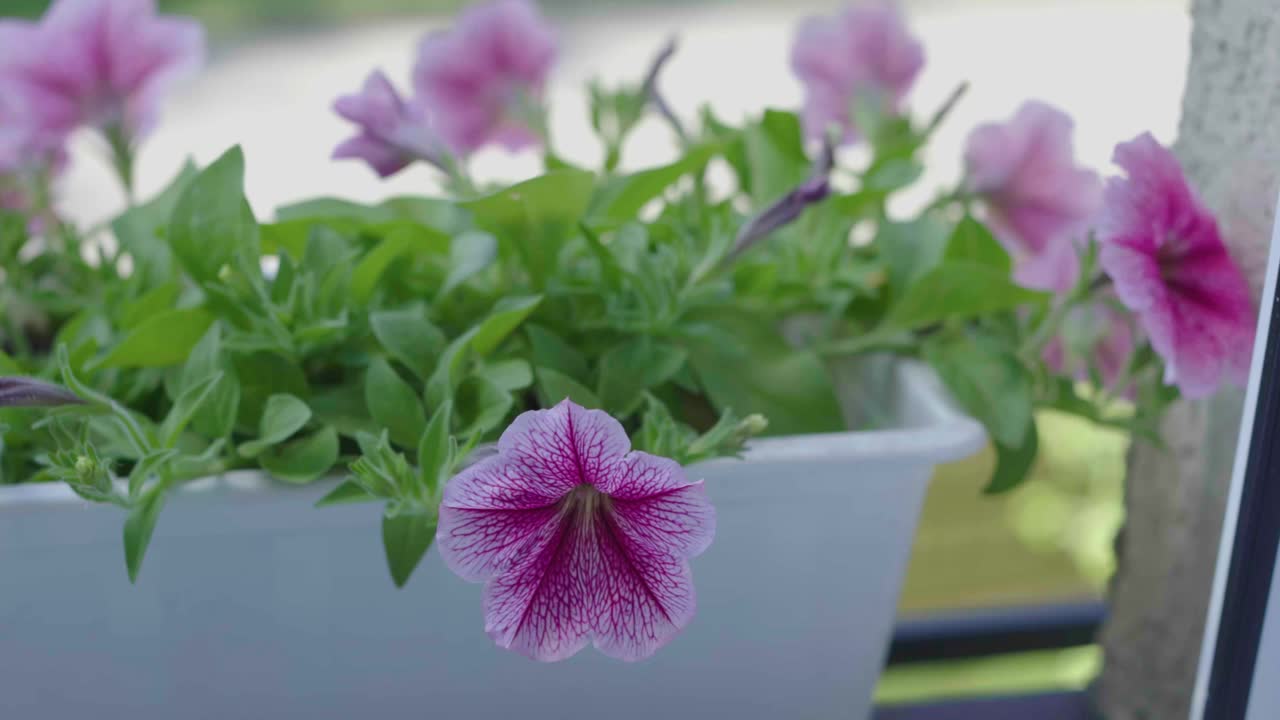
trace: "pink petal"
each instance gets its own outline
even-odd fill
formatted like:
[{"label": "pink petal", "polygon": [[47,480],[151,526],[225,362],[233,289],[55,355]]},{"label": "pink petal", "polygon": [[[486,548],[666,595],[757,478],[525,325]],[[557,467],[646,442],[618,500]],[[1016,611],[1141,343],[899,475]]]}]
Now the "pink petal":
[{"label": "pink petal", "polygon": [[526,542],[559,522],[560,508],[556,505],[519,509],[477,509],[461,508],[442,504],[439,509],[436,544],[449,568],[465,580],[476,582],[487,580],[510,565]]},{"label": "pink petal", "polygon": [[[1092,222],[1101,202],[1101,186],[1095,173],[1076,166],[1071,143],[1072,122],[1069,116],[1046,104],[1032,101],[1025,103],[1007,123],[982,125],[971,132],[966,145],[965,161],[967,185],[982,197],[993,232],[1020,262],[1048,264],[1066,256],[1065,250]],[[1046,269],[1042,266],[1023,272],[1031,277],[1043,277]],[[1046,252],[1052,252],[1051,258],[1040,258]]]},{"label": "pink petal", "polygon": [[600,652],[626,661],[646,658],[674,637],[692,618],[696,605],[690,570],[684,559],[635,541],[619,528],[613,513],[599,505],[594,511],[572,502],[565,509],[558,522],[544,527],[520,546],[513,564],[490,582],[485,591],[486,630],[498,645],[546,662],[564,659],[580,650],[591,636]]},{"label": "pink petal", "polygon": [[630,450],[630,441],[620,423],[603,411],[585,409],[566,399],[550,410],[528,411],[517,417],[499,439],[498,445],[501,456],[517,467],[522,478],[538,479],[548,496],[562,497],[577,485],[588,484],[600,487],[609,483],[608,477],[614,467]]},{"label": "pink petal", "polygon": [[850,105],[861,96],[881,96],[885,102],[882,111],[892,114],[901,112],[903,102],[925,62],[922,45],[912,36],[896,4],[885,2],[853,6],[836,18],[822,17],[806,19],[798,28],[791,52],[791,68],[805,87],[804,117],[806,132],[812,137],[820,137],[833,122],[845,128],[845,141],[852,141],[859,136],[849,116]]},{"label": "pink petal", "polygon": [[489,143],[500,143],[510,148],[521,148],[537,137],[519,115],[521,97],[537,102],[557,53],[554,32],[532,3],[525,0],[495,0],[466,10],[450,32],[428,35],[420,44],[414,68],[414,84],[423,104],[429,108],[440,135],[455,153],[466,155]]}]

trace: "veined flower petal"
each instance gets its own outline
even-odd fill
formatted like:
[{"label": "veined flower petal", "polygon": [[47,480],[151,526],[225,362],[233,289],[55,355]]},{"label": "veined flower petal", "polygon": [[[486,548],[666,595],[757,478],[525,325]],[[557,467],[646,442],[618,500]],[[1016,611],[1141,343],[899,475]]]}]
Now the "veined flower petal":
[{"label": "veined flower petal", "polygon": [[549,410],[527,412],[518,417],[499,439],[498,452],[455,477],[446,488],[440,508],[437,544],[448,566],[465,579],[487,582],[484,604],[485,628],[498,645],[546,662],[571,656],[591,641],[607,655],[631,661],[649,656],[678,633],[694,615],[695,601],[688,559],[706,550],[714,534],[715,514],[700,483],[689,483],[677,462],[631,450],[623,427],[604,412],[585,409],[567,400]]}]

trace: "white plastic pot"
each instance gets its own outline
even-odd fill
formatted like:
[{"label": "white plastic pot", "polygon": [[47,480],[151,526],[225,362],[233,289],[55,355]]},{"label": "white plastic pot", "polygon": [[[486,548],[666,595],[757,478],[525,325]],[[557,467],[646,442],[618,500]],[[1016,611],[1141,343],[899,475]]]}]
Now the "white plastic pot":
[{"label": "white plastic pot", "polygon": [[[152,718],[193,720],[235,718],[396,718],[568,720],[795,719],[866,718],[882,664],[922,499],[934,466],[978,451],[985,438],[979,425],[950,407],[933,373],[915,364],[866,364],[843,379],[877,391],[886,429],[772,439],[756,442],[744,460],[720,460],[695,467],[718,511],[718,531],[712,548],[692,562],[699,606],[691,626],[651,660],[628,664],[606,658],[589,648],[566,662],[543,665],[494,647],[482,629],[481,588],[453,576],[431,550],[403,591],[392,587],[380,547],[378,505],[311,508],[333,483],[289,488],[249,473],[197,482],[166,503],[137,585],[128,584],[122,559],[120,510],[86,503],[58,485],[0,487],[0,716],[11,718]],[[846,403],[854,428],[871,422]]]}]

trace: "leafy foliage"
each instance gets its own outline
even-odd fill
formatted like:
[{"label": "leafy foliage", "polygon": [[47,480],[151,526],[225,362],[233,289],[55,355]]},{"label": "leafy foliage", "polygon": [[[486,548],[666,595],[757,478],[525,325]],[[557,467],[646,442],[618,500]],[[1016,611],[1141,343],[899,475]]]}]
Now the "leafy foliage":
[{"label": "leafy foliage", "polygon": [[[754,435],[830,432],[846,428],[826,363],[843,355],[887,350],[931,362],[961,405],[985,424],[1000,454],[991,492],[1012,489],[1024,478],[1036,455],[1035,408],[1050,407],[1134,429],[1150,427],[1151,417],[1116,416],[1105,398],[1084,395],[1045,368],[1039,354],[1057,316],[1048,297],[1012,283],[1010,258],[979,220],[961,212],[963,198],[935,205],[909,221],[889,219],[886,197],[917,180],[924,133],[904,121],[882,124],[856,190],[827,196],[739,256],[731,251],[737,230],[813,172],[796,115],[774,109],[737,129],[707,114],[680,159],[628,175],[617,172],[623,142],[646,108],[637,90],[594,90],[592,119],[609,152],[601,175],[554,162],[545,175],[456,199],[400,198],[374,206],[324,198],[277,210],[275,222],[259,222],[243,193],[245,159],[236,147],[204,169],[187,168],[157,198],[128,210],[110,225],[120,251],[97,264],[84,261],[80,236],[68,227],[41,253],[22,252],[29,242],[22,219],[0,217],[2,373],[58,381],[85,402],[38,415],[26,408],[0,408],[0,477],[6,482],[56,479],[86,499],[123,508],[126,566],[135,579],[169,491],[187,480],[232,469],[257,467],[283,482],[300,484],[345,471],[349,476],[319,503],[382,502],[382,535],[393,582],[403,586],[430,545],[443,486],[479,444],[493,441],[516,413],[565,400],[605,409],[624,423],[638,448],[689,463],[739,453]],[[1144,398],[1169,402],[1162,385],[1145,382],[1157,362],[1148,353],[1132,370]],[[728,167],[732,187],[713,190],[707,179],[711,166]]]}]

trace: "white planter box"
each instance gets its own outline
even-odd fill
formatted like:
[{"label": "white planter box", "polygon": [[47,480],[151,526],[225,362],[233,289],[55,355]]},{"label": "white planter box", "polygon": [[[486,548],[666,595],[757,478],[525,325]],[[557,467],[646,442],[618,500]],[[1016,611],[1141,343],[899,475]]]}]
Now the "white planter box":
[{"label": "white planter box", "polygon": [[744,461],[720,460],[690,469],[691,477],[703,477],[718,514],[716,542],[693,563],[699,610],[688,629],[650,660],[627,665],[587,649],[565,662],[543,665],[494,647],[482,629],[481,588],[451,575],[432,549],[404,590],[393,589],[380,548],[379,505],[311,508],[332,482],[294,489],[245,473],[204,481],[169,498],[136,587],[128,583],[122,561],[120,510],[87,504],[59,485],[0,487],[0,716],[8,718],[342,718],[677,720],[706,717],[745,720],[865,718],[885,654],[922,498],[934,465],[973,454],[985,440],[980,426],[951,408],[932,373],[920,366],[869,363],[859,388],[879,392],[893,429],[772,439],[755,443]]}]

